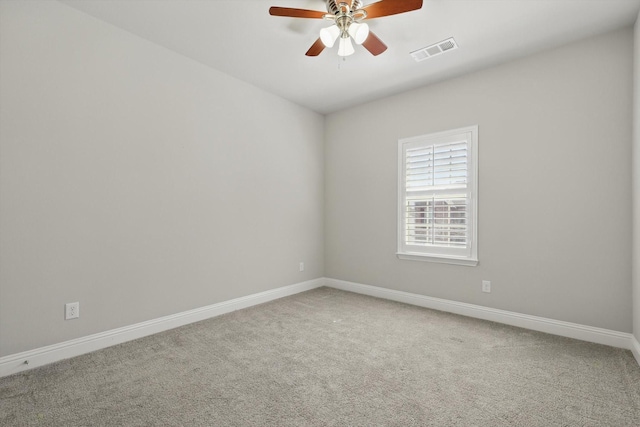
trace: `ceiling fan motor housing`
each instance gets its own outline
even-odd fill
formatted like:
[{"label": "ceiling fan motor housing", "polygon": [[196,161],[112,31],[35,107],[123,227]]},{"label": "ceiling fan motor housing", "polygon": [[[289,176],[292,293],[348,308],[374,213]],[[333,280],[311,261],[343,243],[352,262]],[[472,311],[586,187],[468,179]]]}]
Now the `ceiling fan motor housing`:
[{"label": "ceiling fan motor housing", "polygon": [[[326,0],[327,9],[328,13],[335,15],[336,15],[340,13],[340,9],[338,5],[340,4],[340,1],[330,0]],[[360,9],[363,5],[361,0],[353,0],[352,3],[351,10],[354,11]]]}]

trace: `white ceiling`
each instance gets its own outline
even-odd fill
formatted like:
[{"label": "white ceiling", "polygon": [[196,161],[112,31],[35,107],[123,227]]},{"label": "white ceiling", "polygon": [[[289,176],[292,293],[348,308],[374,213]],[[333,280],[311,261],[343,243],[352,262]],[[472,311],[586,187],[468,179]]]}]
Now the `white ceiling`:
[{"label": "white ceiling", "polygon": [[[331,23],[322,20],[273,17],[267,13],[270,5],[326,11],[324,0],[59,0],[93,16],[188,57],[323,114],[455,76],[572,41],[632,24],[638,15],[640,0],[425,0],[421,10],[367,21],[370,27],[390,48],[376,58],[362,47],[356,47],[356,53],[342,61],[337,55],[337,46],[326,50],[318,57],[306,57],[304,53],[318,37],[319,30]],[[409,52],[442,40],[453,36],[459,45],[459,49],[416,63]],[[594,61],[598,61],[598,55],[594,52]],[[373,0],[364,0],[365,5]]]}]

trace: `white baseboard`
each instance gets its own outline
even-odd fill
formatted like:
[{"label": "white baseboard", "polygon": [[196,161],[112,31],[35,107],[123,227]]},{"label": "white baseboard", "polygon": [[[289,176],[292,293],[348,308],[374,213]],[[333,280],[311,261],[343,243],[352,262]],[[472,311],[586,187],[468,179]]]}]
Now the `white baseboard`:
[{"label": "white baseboard", "polygon": [[[350,282],[325,277],[325,286],[423,307],[462,315],[496,322],[561,336],[632,350],[636,359],[640,365],[640,345],[631,334],[540,317],[464,303],[384,288]],[[634,342],[632,347],[632,337]]]},{"label": "white baseboard", "polygon": [[631,338],[631,350],[635,358],[639,365],[640,365],[640,344],[636,337],[632,335]]},{"label": "white baseboard", "polygon": [[496,309],[389,289],[328,278],[319,278],[227,301],[84,337],[7,356],[0,358],[0,377],[6,376],[136,339],[227,313],[323,286],[329,287],[409,304],[520,327],[548,333],[631,350],[636,360],[640,365],[640,342],[631,334]]},{"label": "white baseboard", "polygon": [[100,333],[95,334],[52,345],[7,356],[0,358],[0,377],[9,375],[94,351],[139,338],[241,309],[323,286],[324,282],[323,278],[312,280],[278,288],[183,312]]}]

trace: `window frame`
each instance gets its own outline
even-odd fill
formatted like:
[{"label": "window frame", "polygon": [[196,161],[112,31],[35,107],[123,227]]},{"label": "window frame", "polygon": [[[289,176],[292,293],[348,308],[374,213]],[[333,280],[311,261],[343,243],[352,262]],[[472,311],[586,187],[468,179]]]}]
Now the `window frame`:
[{"label": "window frame", "polygon": [[[408,260],[434,262],[470,266],[478,266],[478,220],[478,126],[474,125],[450,130],[401,139],[398,140],[398,187],[397,222],[397,250],[396,254],[399,259]],[[452,189],[444,191],[444,193],[465,193],[468,202],[467,217],[468,232],[466,238],[471,240],[464,250],[457,251],[445,246],[427,245],[419,247],[405,243],[406,219],[405,213],[407,197],[406,176],[406,147],[428,147],[440,143],[446,143],[463,137],[467,142],[467,181],[466,188],[461,190]],[[440,190],[429,190],[435,194]]]}]

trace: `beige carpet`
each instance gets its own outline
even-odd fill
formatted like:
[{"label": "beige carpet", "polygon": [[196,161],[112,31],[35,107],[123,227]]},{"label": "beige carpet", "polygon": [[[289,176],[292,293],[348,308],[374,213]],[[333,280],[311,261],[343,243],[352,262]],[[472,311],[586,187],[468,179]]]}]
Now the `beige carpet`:
[{"label": "beige carpet", "polygon": [[629,351],[612,348],[325,288],[314,290],[8,377],[0,379],[0,426],[617,426],[640,426],[640,369]]}]

